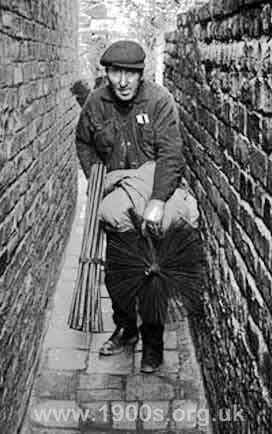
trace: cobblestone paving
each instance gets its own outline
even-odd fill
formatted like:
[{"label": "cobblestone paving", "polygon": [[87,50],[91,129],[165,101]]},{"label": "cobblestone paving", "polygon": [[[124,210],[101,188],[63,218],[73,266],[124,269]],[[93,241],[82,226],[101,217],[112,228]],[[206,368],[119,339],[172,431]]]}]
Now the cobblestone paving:
[{"label": "cobblestone paving", "polygon": [[141,342],[138,343],[134,351],[129,350],[118,355],[103,358],[99,357],[98,350],[101,344],[110,334],[114,327],[111,317],[111,305],[104,287],[102,292],[104,329],[103,333],[92,334],[89,338],[83,333],[68,329],[67,318],[74,285],[83,229],[86,182],[80,172],[77,211],[62,271],[55,296],[53,309],[43,347],[43,353],[24,424],[21,434],[75,434],[135,433],[194,434],[211,433],[209,413],[207,407],[199,367],[196,361],[186,317],[182,320],[177,328],[167,328],[164,335],[165,346],[163,367],[155,374],[141,374],[139,370],[141,357]]}]

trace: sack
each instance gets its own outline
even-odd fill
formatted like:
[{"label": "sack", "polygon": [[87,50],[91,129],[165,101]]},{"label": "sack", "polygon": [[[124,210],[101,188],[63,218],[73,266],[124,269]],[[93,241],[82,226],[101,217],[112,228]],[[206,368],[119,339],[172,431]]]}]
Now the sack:
[{"label": "sack", "polygon": [[175,191],[166,203],[164,215],[162,225],[162,229],[164,233],[172,223],[177,223],[182,220],[183,220],[190,224],[192,227],[197,228],[199,223],[199,215],[198,205],[195,197],[191,194],[189,190],[179,187]]},{"label": "sack", "polygon": [[[111,185],[108,191],[112,191],[105,196],[101,203],[99,210],[99,216],[109,229],[116,230],[122,232],[134,229],[133,225],[130,218],[129,210],[132,206],[136,214],[142,217],[148,201],[152,195],[155,166],[155,162],[147,162],[138,169],[124,170],[124,177],[122,177],[122,170],[118,170],[115,178],[113,171],[109,173],[110,181],[115,180],[116,184],[106,181],[106,185]],[[165,204],[165,210],[162,225],[162,231],[165,232],[171,224],[184,220],[194,228],[198,228],[199,213],[197,201],[190,191],[187,182],[183,179],[181,184]]]}]

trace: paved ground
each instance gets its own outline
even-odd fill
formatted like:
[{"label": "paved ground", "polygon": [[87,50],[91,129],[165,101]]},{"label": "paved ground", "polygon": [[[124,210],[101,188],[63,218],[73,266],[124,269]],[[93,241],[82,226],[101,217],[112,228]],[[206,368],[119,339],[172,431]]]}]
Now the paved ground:
[{"label": "paved ground", "polygon": [[104,287],[102,303],[104,332],[91,335],[89,341],[84,333],[68,329],[67,318],[75,280],[84,221],[86,183],[81,172],[79,178],[78,205],[64,264],[58,284],[50,323],[43,346],[43,353],[24,425],[21,434],[48,434],[103,433],[155,433],[190,434],[211,433],[208,423],[209,415],[206,404],[199,367],[196,361],[186,317],[182,320],[177,328],[167,328],[164,338],[165,342],[164,365],[158,373],[151,375],[139,373],[141,355],[141,343],[138,344],[134,352],[129,351],[109,358],[100,358],[97,349],[113,329],[110,300]]}]

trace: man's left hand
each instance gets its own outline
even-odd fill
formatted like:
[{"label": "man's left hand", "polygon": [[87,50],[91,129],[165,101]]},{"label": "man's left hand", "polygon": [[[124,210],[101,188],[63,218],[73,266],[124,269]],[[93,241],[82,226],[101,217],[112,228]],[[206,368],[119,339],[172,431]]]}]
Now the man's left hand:
[{"label": "man's left hand", "polygon": [[153,234],[159,235],[161,231],[162,220],[164,215],[165,203],[166,202],[156,199],[151,199],[148,203],[145,209],[143,217],[142,232],[145,233],[147,227]]}]

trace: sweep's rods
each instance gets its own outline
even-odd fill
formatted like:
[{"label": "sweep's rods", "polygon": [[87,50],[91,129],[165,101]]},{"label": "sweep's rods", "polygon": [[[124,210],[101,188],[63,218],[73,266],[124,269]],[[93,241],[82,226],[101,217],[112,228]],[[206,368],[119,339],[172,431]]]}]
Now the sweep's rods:
[{"label": "sweep's rods", "polygon": [[99,163],[92,166],[91,173],[89,179],[87,193],[88,194],[85,214],[84,229],[76,281],[68,321],[70,327],[80,330],[84,330],[89,329],[90,302],[92,287],[93,275],[97,267],[93,267],[92,261],[97,250],[98,222],[98,209],[103,193],[103,187],[104,175],[106,170],[103,164]]},{"label": "sweep's rods", "polygon": [[84,255],[81,259],[82,263],[81,282],[81,286],[79,292],[80,297],[78,301],[76,318],[78,326],[81,331],[83,328],[84,318],[84,314],[86,299],[86,286],[88,278],[89,262],[89,246],[91,234],[90,232],[90,228],[92,225],[92,221],[94,217],[93,210],[94,203],[96,190],[97,179],[96,174],[96,168],[94,165],[92,168],[92,186],[89,182],[88,195],[88,201],[86,209],[86,232],[84,242],[84,250],[83,255]]},{"label": "sweep's rods", "polygon": [[101,303],[100,294],[101,274],[102,266],[101,262],[103,259],[103,230],[101,226],[99,228],[98,241],[98,245],[97,254],[98,262],[95,267],[94,279],[93,281],[92,302],[91,313],[90,317],[91,321],[91,330],[96,331],[102,331],[102,326]]},{"label": "sweep's rods", "polygon": [[89,178],[87,194],[88,194],[85,212],[84,227],[80,254],[76,280],[75,285],[71,306],[70,312],[68,320],[69,325],[73,328],[78,328],[78,310],[80,301],[82,294],[81,295],[82,285],[82,278],[84,267],[84,263],[83,259],[87,257],[86,246],[88,238],[88,229],[90,222],[91,214],[90,210],[91,206],[91,201],[92,191],[94,187],[94,170],[92,170]]},{"label": "sweep's rods", "polygon": [[[91,246],[90,255],[91,259],[96,259],[100,260],[99,248],[100,244],[101,233],[99,224],[98,213],[98,208],[102,199],[103,191],[103,187],[105,171],[105,166],[100,165],[97,176],[98,182],[97,195],[97,199],[95,203],[96,208],[94,211],[96,218],[94,223],[93,232],[93,242]],[[87,319],[86,323],[87,331],[90,331],[90,325],[92,329],[95,313],[95,309],[96,287],[99,283],[96,278],[98,273],[98,264],[92,262],[90,268],[90,276],[88,288],[87,301]],[[97,257],[95,258],[95,254]]]},{"label": "sweep's rods", "polygon": [[100,164],[94,166],[95,176],[95,186],[93,192],[93,196],[91,202],[91,208],[90,212],[91,214],[90,225],[88,229],[87,240],[87,261],[84,268],[83,277],[82,282],[83,292],[80,305],[79,314],[79,322],[81,327],[85,328],[86,317],[88,314],[88,301],[89,293],[88,289],[90,277],[90,268],[92,268],[92,264],[90,262],[93,258],[93,253],[92,246],[96,244],[96,236],[95,225],[97,217],[97,204],[99,196],[99,192],[98,190],[100,185],[99,180],[99,168]]}]

